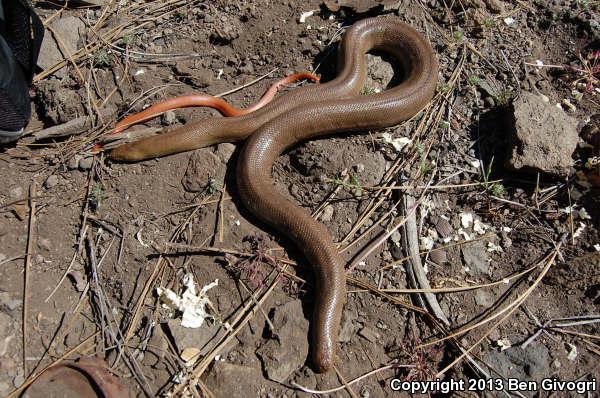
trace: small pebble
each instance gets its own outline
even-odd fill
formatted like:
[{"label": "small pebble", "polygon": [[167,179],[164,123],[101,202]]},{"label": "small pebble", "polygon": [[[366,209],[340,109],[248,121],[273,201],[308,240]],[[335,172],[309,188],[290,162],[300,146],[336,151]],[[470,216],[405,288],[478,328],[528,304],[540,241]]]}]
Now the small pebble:
[{"label": "small pebble", "polygon": [[323,210],[323,212],[321,216],[321,221],[324,222],[330,222],[332,219],[334,211],[333,207],[331,205],[327,205]]},{"label": "small pebble", "polygon": [[19,199],[23,198],[23,188],[19,186],[12,188],[9,192],[11,199]]},{"label": "small pebble", "polygon": [[358,334],[362,337],[373,343],[374,343],[380,340],[380,334],[373,330],[367,327],[365,327],[360,330]]},{"label": "small pebble", "polygon": [[24,382],[24,377],[22,374],[18,374],[14,377],[13,382],[13,384],[15,388],[17,388],[21,386]]},{"label": "small pebble", "polygon": [[80,158],[79,156],[72,156],[68,161],[66,165],[69,170],[73,170],[77,169],[79,164]]},{"label": "small pebble", "polygon": [[51,251],[52,247],[50,240],[46,238],[39,238],[37,242],[39,248],[44,250],[47,251]]},{"label": "small pebble", "polygon": [[168,110],[170,111],[166,111],[162,116],[163,123],[167,125],[171,125],[175,123],[177,119],[176,116],[175,112],[172,110]]},{"label": "small pebble", "polygon": [[91,169],[94,159],[93,157],[84,157],[86,158],[81,158],[78,163],[78,166],[80,170],[87,170]]},{"label": "small pebble", "polygon": [[59,179],[57,175],[50,175],[46,180],[44,183],[45,188],[49,189],[54,187],[59,184]]}]

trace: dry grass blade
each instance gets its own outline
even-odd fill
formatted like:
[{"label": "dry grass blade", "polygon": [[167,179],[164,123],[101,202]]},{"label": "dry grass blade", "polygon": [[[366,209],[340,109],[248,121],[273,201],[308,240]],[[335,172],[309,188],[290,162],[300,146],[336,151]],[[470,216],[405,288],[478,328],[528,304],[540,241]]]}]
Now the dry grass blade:
[{"label": "dry grass blade", "polygon": [[37,187],[35,179],[31,184],[29,190],[29,212],[28,233],[26,251],[24,268],[23,287],[23,301],[22,324],[22,357],[23,375],[28,376],[27,361],[27,345],[26,341],[28,333],[27,323],[29,304],[29,283],[31,259],[33,251],[33,244],[35,240],[35,230],[34,228],[36,216],[36,201],[33,199],[36,195],[36,191]]}]

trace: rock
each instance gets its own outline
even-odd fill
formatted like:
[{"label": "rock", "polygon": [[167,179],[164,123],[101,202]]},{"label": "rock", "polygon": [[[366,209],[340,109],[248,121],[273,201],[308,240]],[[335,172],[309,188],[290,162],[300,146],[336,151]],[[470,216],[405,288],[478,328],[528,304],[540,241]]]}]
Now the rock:
[{"label": "rock", "polygon": [[381,337],[379,333],[368,327],[363,327],[358,333],[359,335],[372,343],[375,343],[379,341]]},{"label": "rock", "polygon": [[78,164],[78,168],[83,171],[91,169],[92,166],[94,161],[94,158],[90,156],[91,157],[84,157],[79,160]]},{"label": "rock", "polygon": [[174,111],[172,110],[167,110],[162,116],[162,121],[164,125],[170,125],[174,124],[177,120],[177,117]]},{"label": "rock", "polygon": [[380,56],[368,54],[367,57],[367,64],[369,72],[368,77],[365,83],[365,87],[368,87],[372,89],[376,88],[381,90],[385,89],[385,87],[394,77],[394,68]]},{"label": "rock", "polygon": [[471,275],[476,276],[482,276],[489,275],[489,268],[488,253],[484,241],[477,241],[462,246],[461,250],[462,252],[464,263],[469,269],[467,272]]},{"label": "rock", "polygon": [[338,342],[343,343],[350,342],[353,336],[358,332],[359,326],[356,321],[358,320],[358,316],[356,312],[347,310],[342,313],[342,317],[340,329],[338,337]]},{"label": "rock", "polygon": [[491,306],[493,303],[493,299],[490,295],[489,293],[482,289],[477,289],[474,296],[475,301],[477,305],[482,306],[487,308]]},{"label": "rock", "polygon": [[24,195],[24,191],[22,187],[18,186],[17,186],[10,189],[9,194],[10,198],[14,200],[21,199],[22,199]]},{"label": "rock", "polygon": [[49,189],[54,187],[54,186],[58,185],[59,181],[59,179],[57,175],[50,175],[46,180],[44,183],[45,188]]},{"label": "rock", "polygon": [[80,156],[76,155],[75,155],[68,160],[66,165],[69,170],[73,170],[78,169],[79,162],[81,158]]},{"label": "rock", "polygon": [[248,74],[250,75],[255,73],[255,70],[253,65],[251,61],[246,61],[244,62],[243,62],[239,69],[240,74],[241,73]]},{"label": "rock", "polygon": [[18,373],[14,378],[13,380],[13,384],[15,388],[17,388],[21,386],[24,383],[25,379],[22,373]]},{"label": "rock", "polygon": [[9,315],[3,312],[0,312],[0,357],[4,356],[8,350],[10,346],[11,336],[14,338],[13,332],[11,326],[14,321]]},{"label": "rock", "polygon": [[217,334],[224,334],[225,332],[219,324],[209,324],[205,322],[200,328],[188,328],[181,326],[181,319],[169,319],[167,325],[180,354],[187,348],[195,348],[199,350],[201,356],[204,356],[212,350],[218,339],[214,339]]},{"label": "rock", "polygon": [[224,164],[227,164],[229,160],[235,151],[236,147],[234,144],[230,143],[222,143],[217,146],[216,154],[219,158]]},{"label": "rock", "polygon": [[[220,361],[215,361],[211,371],[205,382],[209,390],[213,392],[215,397],[250,397],[267,396],[265,389],[271,390],[278,387],[275,383],[265,380],[260,369],[248,366],[239,365]],[[256,382],[260,380],[260,384]]]},{"label": "rock", "polygon": [[181,61],[176,63],[173,67],[174,71],[179,75],[190,81],[191,84],[197,87],[202,88],[209,86],[212,82],[213,78],[213,74],[208,70],[204,68],[198,68],[194,65],[194,61]]},{"label": "rock", "polygon": [[[50,23],[50,26],[59,38],[61,42],[61,46],[58,45],[54,35],[47,31],[43,39],[38,59],[38,64],[43,70],[51,67],[72,55],[78,50],[81,42],[81,36],[85,30],[85,24],[79,18],[72,16],[66,16],[59,19],[56,19]],[[54,73],[56,76],[61,78],[66,76],[67,72],[67,68],[63,68]]]},{"label": "rock", "polygon": [[188,163],[182,182],[183,187],[189,192],[199,192],[205,189],[211,182],[211,180],[223,181],[225,176],[225,169],[222,165],[221,161],[209,148],[203,148],[195,151],[193,153],[190,157]]},{"label": "rock", "polygon": [[12,311],[18,308],[22,305],[22,300],[17,298],[13,298],[10,294],[9,292],[0,292],[0,310],[5,309],[9,311]]},{"label": "rock", "polygon": [[309,322],[304,316],[300,300],[295,300],[287,303],[275,310],[272,323],[275,329],[276,338],[271,339],[262,344],[256,352],[262,363],[263,368],[269,379],[283,384],[289,377],[294,372],[304,364],[308,355],[308,334]]},{"label": "rock", "polygon": [[534,380],[538,381],[550,374],[550,357],[548,349],[541,343],[535,341],[525,348],[519,347],[512,347],[500,352],[496,351],[490,352],[484,356],[485,362],[495,364],[495,368],[500,369],[511,369],[510,373],[503,375],[507,377],[516,377],[523,380]]},{"label": "rock", "polygon": [[41,238],[37,240],[37,243],[39,248],[49,252],[52,250],[52,245],[50,240],[46,238]]},{"label": "rock", "polygon": [[329,205],[326,205],[324,208],[320,218],[321,222],[326,223],[331,221],[333,217],[334,211],[334,210],[333,206]]},{"label": "rock", "polygon": [[222,23],[214,28],[215,30],[209,35],[212,41],[217,44],[229,44],[234,40],[239,37],[239,27],[231,21],[222,21]]},{"label": "rock", "polygon": [[524,92],[512,103],[512,113],[510,122],[512,126],[512,149],[506,166],[514,170],[540,172],[559,177],[567,176],[573,163],[572,155],[577,145],[578,139],[576,120],[566,114],[562,109],[546,103],[538,96],[531,93]]}]

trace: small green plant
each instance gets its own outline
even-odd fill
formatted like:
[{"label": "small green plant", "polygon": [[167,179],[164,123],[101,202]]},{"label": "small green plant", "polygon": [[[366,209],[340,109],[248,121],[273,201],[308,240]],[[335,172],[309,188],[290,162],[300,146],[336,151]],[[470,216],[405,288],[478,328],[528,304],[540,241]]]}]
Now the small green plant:
[{"label": "small green plant", "polygon": [[350,175],[349,180],[349,187],[351,187],[355,192],[358,196],[362,195],[362,188],[360,183],[358,179],[355,175]]},{"label": "small green plant", "polygon": [[498,94],[492,96],[496,105],[500,107],[505,107],[509,105],[515,96],[515,94],[512,88],[513,87],[503,87]]},{"label": "small green plant", "polygon": [[442,94],[445,94],[449,92],[451,88],[450,85],[444,82],[445,83],[440,83],[437,88],[437,91]]},{"label": "small green plant", "polygon": [[492,18],[488,18],[490,17],[486,18],[485,18],[483,22],[483,26],[490,29],[496,26],[495,20]]},{"label": "small green plant", "polygon": [[453,39],[458,43],[461,43],[464,39],[464,33],[460,31],[454,31],[452,37],[453,35]]},{"label": "small green plant", "polygon": [[489,190],[490,193],[495,196],[502,197],[507,194],[505,187],[500,183],[495,182],[493,183],[490,182],[490,177],[494,160],[493,155],[490,162],[485,169],[483,175],[483,180],[480,184],[484,189]]},{"label": "small green plant", "polygon": [[93,55],[92,60],[94,68],[95,67],[104,67],[109,66],[112,64],[111,63],[108,51],[105,49],[100,49]]},{"label": "small green plant", "polygon": [[478,86],[482,83],[481,82],[478,76],[474,75],[470,75],[468,78],[469,83],[473,85]]},{"label": "small green plant", "polygon": [[101,203],[106,197],[101,183],[99,182],[94,182],[90,190],[89,199],[89,203],[92,210],[94,211],[98,209]]},{"label": "small green plant", "polygon": [[504,197],[507,193],[506,188],[500,183],[493,183],[490,187],[489,189],[491,193],[495,196],[500,197]]},{"label": "small green plant", "polygon": [[223,186],[223,184],[218,180],[214,178],[210,178],[206,189],[208,193],[212,195],[213,194],[218,192],[222,190]]},{"label": "small green plant", "polygon": [[127,46],[133,41],[133,36],[129,34],[124,34],[119,41],[119,44],[126,47]]}]

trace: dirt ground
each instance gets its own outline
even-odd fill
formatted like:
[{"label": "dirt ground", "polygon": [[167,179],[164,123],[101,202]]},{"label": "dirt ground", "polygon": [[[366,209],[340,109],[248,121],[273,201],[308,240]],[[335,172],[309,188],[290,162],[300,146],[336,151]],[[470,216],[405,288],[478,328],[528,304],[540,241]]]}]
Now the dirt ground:
[{"label": "dirt ground", "polygon": [[[600,250],[598,157],[600,153],[600,2],[592,1],[423,0],[419,1],[277,1],[257,0],[204,2],[193,0],[106,1],[99,7],[62,7],[38,0],[36,9],[48,28],[31,94],[36,113],[22,140],[0,150],[0,396],[17,396],[45,367],[61,360],[95,355],[103,358],[134,396],[292,397],[317,395],[375,397],[409,395],[391,390],[391,380],[530,380],[591,381],[600,377],[599,356]],[[336,49],[344,29],[360,18],[394,13],[430,39],[440,63],[438,91],[429,106],[411,120],[388,130],[336,135],[303,143],[280,156],[272,172],[278,190],[326,224],[348,263],[348,283],[335,370],[319,375],[311,370],[309,330],[315,292],[313,275],[294,243],[262,224],[244,209],[235,187],[235,166],[241,145],[228,143],[132,164],[113,162],[103,153],[92,155],[93,146],[107,137],[116,120],[166,98],[196,92],[225,95],[227,101],[241,107],[254,103],[277,78],[307,70],[327,81],[336,76]],[[447,325],[428,307],[414,309],[422,302],[411,280],[401,224],[408,214],[400,204],[409,196],[417,198],[416,223],[421,262]],[[182,328],[182,313],[160,299],[160,288],[183,294],[189,273],[198,289],[218,281],[207,293],[209,315],[200,328]],[[385,55],[371,53],[364,95],[382,90],[401,78]],[[192,108],[169,112],[141,127],[172,128],[216,112]],[[577,392],[545,391],[450,391],[451,396],[578,396]],[[93,115],[93,127],[61,136],[43,136],[44,129]],[[537,165],[519,168],[515,156]],[[527,144],[539,149],[527,160]],[[527,117],[518,120],[520,107],[527,107]],[[584,396],[599,396],[596,388]]]}]

